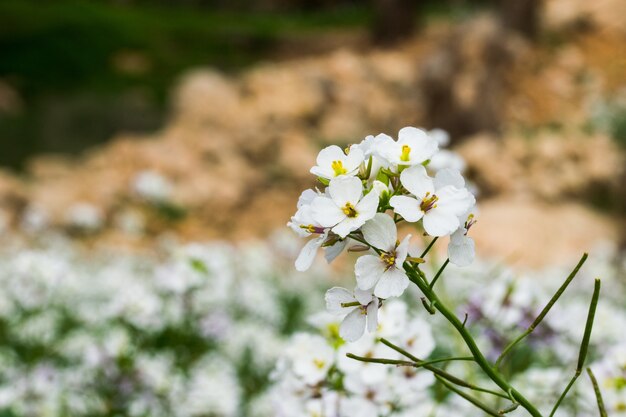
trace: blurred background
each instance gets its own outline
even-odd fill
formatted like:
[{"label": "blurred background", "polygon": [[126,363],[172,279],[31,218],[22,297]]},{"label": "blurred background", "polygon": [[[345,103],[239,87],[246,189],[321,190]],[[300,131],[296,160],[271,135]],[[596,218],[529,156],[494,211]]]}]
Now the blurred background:
[{"label": "blurred background", "polygon": [[623,241],[624,187],[624,147],[626,143],[626,9],[623,1],[531,0],[518,1],[300,0],[221,1],[217,0],[59,0],[55,1],[5,0],[0,1],[0,226],[11,231],[50,229],[103,244],[141,246],[168,232],[182,239],[263,237],[287,221],[299,191],[314,182],[307,170],[321,147],[332,143],[347,144],[360,141],[366,134],[392,133],[407,125],[444,129],[450,134],[453,148],[467,161],[467,174],[479,188],[484,221],[476,237],[486,253],[524,258],[533,266],[547,262],[544,244],[556,258],[579,252],[594,241]]},{"label": "blurred background", "polygon": [[[583,323],[593,278],[601,275],[605,287],[590,355],[613,416],[626,410],[624,247],[626,243],[626,3],[622,0],[257,0],[0,0],[0,417],[81,416],[276,417],[272,408],[273,370],[295,332],[312,329],[308,317],[323,310],[324,290],[338,283],[353,286],[352,263],[339,260],[331,270],[322,260],[306,275],[295,273],[292,263],[302,245],[285,228],[301,191],[316,184],[309,171],[320,149],[333,143],[345,146],[382,131],[394,137],[402,126],[444,129],[479,198],[478,224],[471,229],[480,260],[466,272],[451,273],[458,311],[478,311],[472,330],[495,353],[524,325],[517,318],[534,316],[585,250],[592,253],[576,288],[529,348],[521,349],[503,372],[534,389],[540,380],[548,390],[560,386],[561,369],[571,369],[580,331],[567,318]],[[571,404],[562,415],[585,417],[596,415],[593,402]],[[443,335],[434,356],[445,354],[458,340]],[[435,389],[434,408],[450,399]],[[517,294],[517,277],[534,269]],[[437,259],[423,269],[438,270]],[[540,401],[552,399],[537,390]]]}]

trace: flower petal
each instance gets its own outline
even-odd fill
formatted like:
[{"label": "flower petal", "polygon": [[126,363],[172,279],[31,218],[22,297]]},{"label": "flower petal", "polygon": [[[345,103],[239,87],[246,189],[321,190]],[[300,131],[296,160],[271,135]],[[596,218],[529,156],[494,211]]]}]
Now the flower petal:
[{"label": "flower petal", "polygon": [[312,264],[314,260],[318,250],[321,246],[326,236],[321,236],[314,239],[309,240],[302,249],[299,254],[295,262],[295,267],[297,271],[303,272],[309,269]]},{"label": "flower petal", "polygon": [[336,176],[332,168],[332,161],[345,161],[346,156],[342,149],[336,145],[331,145],[321,150],[318,155],[316,160],[317,162],[317,166],[312,167],[310,171],[313,174],[317,176],[330,179]]},{"label": "flower petal", "polygon": [[395,265],[401,269],[403,264],[407,257],[408,253],[410,239],[412,235],[408,234],[403,240],[396,249],[396,258]]},{"label": "flower petal", "polygon": [[379,202],[379,196],[375,189],[373,190],[363,197],[359,203],[355,207],[359,217],[362,219],[363,223],[368,220],[372,219],[375,215],[377,211]]},{"label": "flower petal", "polygon": [[423,224],[424,229],[429,235],[438,237],[448,235],[454,232],[459,226],[459,220],[457,216],[445,210],[442,210],[438,207],[430,210],[424,215]]},{"label": "flower petal", "polygon": [[347,156],[346,155],[344,166],[348,174],[354,172],[358,170],[365,157],[363,151],[355,146],[352,146]]},{"label": "flower petal", "polygon": [[378,300],[376,300],[367,305],[367,328],[369,333],[375,332],[378,326]]},{"label": "flower petal", "polygon": [[366,321],[366,316],[363,312],[361,308],[356,308],[345,317],[340,326],[340,336],[345,340],[349,342],[353,342],[358,340],[363,334],[365,329]]},{"label": "flower petal", "polygon": [[389,204],[393,207],[396,213],[401,215],[407,222],[416,222],[422,218],[424,214],[420,207],[420,201],[412,197],[404,196],[393,196],[390,200]]},{"label": "flower petal", "polygon": [[451,168],[445,168],[438,171],[435,176],[434,181],[434,187],[438,190],[446,186],[453,186],[460,189],[465,187],[465,181],[459,171]]},{"label": "flower petal", "polygon": [[433,194],[435,189],[432,178],[429,177],[425,168],[421,165],[416,165],[402,171],[400,177],[402,185],[410,192],[417,197],[422,198],[428,193]]},{"label": "flower petal", "polygon": [[316,197],[311,204],[311,214],[314,220],[323,227],[332,227],[338,223],[346,217],[345,213],[330,199],[326,197]]},{"label": "flower petal", "polygon": [[410,158],[409,157],[411,164],[420,164],[433,156],[437,151],[439,146],[436,138],[431,137],[423,130],[413,127],[405,127],[400,130],[398,136],[398,144],[402,145],[406,144],[411,147]]},{"label": "flower petal", "polygon": [[404,270],[396,268],[390,268],[383,274],[375,288],[374,294],[380,298],[386,299],[390,297],[395,297],[400,296],[409,285],[409,280]]},{"label": "flower petal", "polygon": [[350,203],[355,207],[361,198],[363,190],[363,187],[360,179],[356,177],[339,176],[331,180],[329,184],[329,195],[338,207],[343,207],[346,203]]},{"label": "flower petal", "polygon": [[452,186],[446,186],[437,190],[436,194],[438,198],[437,208],[452,213],[457,216],[460,216],[467,212],[468,210],[475,201],[475,199],[471,193],[467,189],[463,188],[460,189]]},{"label": "flower petal", "polygon": [[377,213],[372,219],[366,222],[362,228],[362,232],[365,240],[376,248],[390,253],[395,247],[397,239],[397,228],[395,223],[391,217],[383,213]]},{"label": "flower petal", "polygon": [[367,219],[361,218],[361,215],[356,217],[347,217],[334,227],[333,226],[332,231],[341,237],[344,238],[351,232],[356,230],[364,224]]},{"label": "flower petal", "polygon": [[345,314],[355,307],[342,307],[341,303],[350,303],[355,301],[353,294],[345,288],[337,287],[333,287],[326,292],[325,297],[326,307],[329,312],[336,315]]},{"label": "flower petal", "polygon": [[324,248],[324,256],[327,262],[327,263],[331,263],[336,257],[340,255],[347,245],[349,240],[350,239],[345,239],[335,243],[335,244]]},{"label": "flower petal", "polygon": [[363,290],[367,290],[374,287],[385,271],[385,266],[378,256],[372,255],[365,255],[358,258],[355,265],[355,273],[358,287]]},{"label": "flower petal", "polygon": [[456,232],[451,235],[450,241],[448,247],[448,256],[451,262],[456,265],[461,267],[470,265],[473,261],[475,256],[475,245],[473,239],[463,234],[465,233],[463,228],[459,228]]},{"label": "flower petal", "polygon": [[374,298],[372,293],[373,288],[370,288],[366,290],[362,290],[357,285],[354,290],[354,296],[358,302],[362,305],[368,305],[373,299]]}]

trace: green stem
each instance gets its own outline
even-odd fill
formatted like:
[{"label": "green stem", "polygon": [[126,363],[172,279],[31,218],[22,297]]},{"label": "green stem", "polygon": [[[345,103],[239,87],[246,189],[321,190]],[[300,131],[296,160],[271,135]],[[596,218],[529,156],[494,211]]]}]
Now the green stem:
[{"label": "green stem", "polygon": [[[380,338],[381,343],[382,343],[418,364],[422,367],[457,385],[477,391],[486,393],[503,398],[510,399],[507,395],[488,389],[480,387],[465,381],[437,367],[431,366],[431,363],[423,361],[398,346],[383,338]],[[473,356],[471,361],[474,361]]]},{"label": "green stem", "polygon": [[449,383],[439,376],[435,376],[438,380],[441,383],[448,389],[466,400],[471,403],[478,408],[482,410],[487,414],[491,416],[500,417],[502,416],[498,412],[487,405],[483,403],[477,399],[458,389]]},{"label": "green stem", "polygon": [[447,258],[443,265],[441,267],[438,271],[433,279],[430,284],[429,287],[431,290],[433,289],[435,284],[445,268],[446,268],[449,263],[449,258]]},{"label": "green stem", "polygon": [[499,368],[501,363],[504,358],[511,350],[517,344],[526,337],[531,334],[534,330],[541,322],[572,281],[588,257],[588,253],[584,253],[576,266],[567,278],[530,326],[519,336],[505,347],[501,354],[495,362],[495,367]]},{"label": "green stem", "polygon": [[510,392],[514,399],[534,417],[542,417],[542,414],[519,392],[512,387],[497,370],[494,369],[481,352],[472,336],[462,323],[445,305],[430,288],[415,276],[415,272],[409,264],[405,264],[409,277],[420,289],[442,315],[452,324],[463,339],[473,356],[476,362],[490,379],[505,392]]},{"label": "green stem", "polygon": [[553,416],[560,405],[575,382],[579,376],[581,372],[577,371],[572,378],[559,398],[557,402],[553,408],[549,416],[549,417]]},{"label": "green stem", "polygon": [[556,403],[548,417],[552,417],[581,373],[583,368],[588,350],[591,334],[601,286],[601,282],[599,279],[595,279],[594,286],[594,290],[587,317],[583,339],[581,343],[577,365],[575,373]]},{"label": "green stem", "polygon": [[597,381],[590,367],[586,368],[586,369],[593,386],[595,395],[597,400],[598,410],[599,408],[600,417],[607,417],[607,414],[602,395]]},{"label": "green stem", "polygon": [[420,258],[424,258],[426,255],[430,250],[438,239],[438,237],[434,237],[433,239],[427,247],[420,256]]}]

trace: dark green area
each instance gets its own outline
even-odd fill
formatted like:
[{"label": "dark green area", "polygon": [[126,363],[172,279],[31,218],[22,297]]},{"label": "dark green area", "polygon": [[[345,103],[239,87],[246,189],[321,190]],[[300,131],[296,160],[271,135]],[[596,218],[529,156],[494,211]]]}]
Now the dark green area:
[{"label": "dark green area", "polygon": [[[82,0],[0,0],[0,80],[17,91],[22,102],[21,110],[14,114],[0,112],[0,164],[19,168],[26,158],[36,152],[76,152],[105,141],[119,131],[149,131],[157,129],[164,117],[167,94],[178,76],[186,69],[199,66],[210,66],[229,71],[234,71],[267,57],[280,40],[296,35],[315,36],[316,31],[365,25],[369,19],[369,11],[365,7],[345,6],[319,11],[278,13],[260,12],[241,12],[186,6],[168,7],[164,2],[135,4]],[[121,70],[119,62],[125,56],[139,62],[139,70]]]}]

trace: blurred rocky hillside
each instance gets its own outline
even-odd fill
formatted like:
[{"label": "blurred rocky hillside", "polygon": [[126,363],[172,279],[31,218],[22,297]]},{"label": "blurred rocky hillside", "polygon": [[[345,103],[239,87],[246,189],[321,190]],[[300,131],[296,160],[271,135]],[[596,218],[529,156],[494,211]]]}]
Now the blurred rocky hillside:
[{"label": "blurred rocky hillside", "polygon": [[607,103],[626,103],[625,53],[626,27],[615,20],[620,16],[584,2],[550,1],[544,19],[553,39],[533,44],[502,29],[490,16],[480,16],[455,26],[443,22],[430,24],[416,37],[393,49],[358,52],[344,49],[320,56],[258,65],[234,77],[211,69],[196,69],[183,75],[174,90],[171,115],[162,131],[141,137],[122,134],[103,147],[93,149],[76,159],[53,154],[33,158],[23,176],[0,174],[0,226],[28,238],[51,228],[90,243],[139,246],[153,243],[157,237],[173,234],[184,239],[261,237],[284,225],[293,211],[299,191],[315,183],[308,171],[321,147],[332,143],[347,144],[360,141],[366,134],[391,133],[406,125],[444,128],[452,134],[453,146],[467,161],[467,173],[480,189],[481,220],[475,231],[478,244],[491,254],[520,257],[530,264],[540,264],[554,258],[567,257],[604,240],[618,241],[625,196],[624,154],[602,120]]}]

